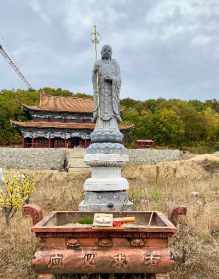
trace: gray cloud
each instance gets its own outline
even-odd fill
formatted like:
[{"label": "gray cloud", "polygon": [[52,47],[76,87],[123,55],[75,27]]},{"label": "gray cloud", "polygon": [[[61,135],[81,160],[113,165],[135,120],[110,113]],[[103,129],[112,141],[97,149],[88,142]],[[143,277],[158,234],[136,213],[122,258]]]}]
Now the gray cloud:
[{"label": "gray cloud", "polygon": [[[9,0],[2,3],[0,13],[0,22],[1,26],[0,35],[1,42],[16,61],[20,68],[36,89],[45,86],[66,88],[71,90],[92,93],[92,88],[90,79],[92,67],[94,60],[94,52],[90,39],[92,25],[96,24],[101,35],[101,44],[108,43],[112,44],[114,57],[120,62],[123,78],[122,97],[129,97],[140,99],[163,97],[167,98],[202,99],[219,98],[219,84],[218,74],[219,58],[219,41],[218,37],[219,25],[219,0],[164,0],[105,0],[64,0],[60,1],[48,0]],[[0,88],[22,88],[23,85],[0,56]]]}]

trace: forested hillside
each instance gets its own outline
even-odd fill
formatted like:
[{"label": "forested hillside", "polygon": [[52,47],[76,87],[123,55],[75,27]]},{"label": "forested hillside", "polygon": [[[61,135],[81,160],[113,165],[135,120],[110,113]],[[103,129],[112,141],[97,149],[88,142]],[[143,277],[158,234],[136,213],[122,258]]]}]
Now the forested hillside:
[{"label": "forested hillside", "polygon": [[122,100],[122,105],[125,106],[123,120],[135,123],[134,138],[151,138],[155,140],[157,144],[167,146],[180,148],[189,150],[193,152],[210,152],[215,150],[219,150],[219,100],[210,100],[203,102],[196,100],[187,101],[176,99],[164,100],[166,99],[149,99],[145,101],[137,101],[130,99],[126,99]]},{"label": "forested hillside", "polygon": [[[175,99],[166,100],[164,99],[150,99],[143,101],[139,101],[128,98],[121,101],[124,121],[135,124],[130,142],[130,146],[134,146],[135,139],[153,138],[158,145],[163,146],[175,147],[189,150],[195,152],[211,152],[219,149],[219,100],[210,100],[203,102],[197,100],[187,101]],[[26,115],[22,111],[22,104],[34,105],[39,103],[39,91],[31,90],[19,90],[15,91],[3,90],[0,93],[0,145],[13,145],[21,143],[21,138],[18,132],[10,124],[10,119],[15,120],[26,120]],[[73,94],[69,91],[60,89],[44,88],[44,92],[50,94],[68,96]],[[85,94],[77,93],[73,95],[87,96]]]}]

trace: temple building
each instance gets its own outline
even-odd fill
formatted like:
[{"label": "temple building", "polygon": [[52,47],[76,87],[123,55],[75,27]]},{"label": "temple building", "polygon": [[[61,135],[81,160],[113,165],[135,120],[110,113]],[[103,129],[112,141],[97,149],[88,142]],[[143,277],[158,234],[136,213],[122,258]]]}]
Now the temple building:
[{"label": "temple building", "polygon": [[[96,124],[92,122],[94,104],[92,98],[54,96],[45,94],[40,94],[40,102],[39,106],[33,106],[23,105],[23,109],[27,114],[30,120],[25,122],[17,121],[11,121],[12,126],[18,128],[22,135],[23,143],[23,147],[44,147],[55,148],[62,147],[66,148],[83,147],[87,147],[90,143],[90,135]],[[132,126],[130,125],[121,124],[120,129],[126,134]]]}]

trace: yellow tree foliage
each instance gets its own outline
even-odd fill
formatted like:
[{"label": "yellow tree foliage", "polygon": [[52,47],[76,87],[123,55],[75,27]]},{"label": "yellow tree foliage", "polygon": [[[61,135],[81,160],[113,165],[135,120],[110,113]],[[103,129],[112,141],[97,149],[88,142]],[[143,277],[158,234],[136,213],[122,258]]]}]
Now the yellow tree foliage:
[{"label": "yellow tree foliage", "polygon": [[31,194],[35,188],[35,183],[32,177],[28,175],[21,174],[17,175],[12,175],[6,174],[4,178],[3,177],[3,182],[0,186],[0,206],[2,209],[5,217],[6,223],[8,226],[10,223],[10,221],[17,211],[19,209],[24,205],[22,204],[28,203],[30,198]]}]

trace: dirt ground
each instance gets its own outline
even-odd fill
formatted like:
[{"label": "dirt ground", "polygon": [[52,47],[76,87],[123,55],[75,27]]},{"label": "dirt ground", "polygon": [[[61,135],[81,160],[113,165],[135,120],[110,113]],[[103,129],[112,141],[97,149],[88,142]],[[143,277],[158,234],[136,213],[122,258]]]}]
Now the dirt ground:
[{"label": "dirt ground", "polygon": [[[177,259],[175,269],[171,274],[171,278],[179,279],[210,278],[214,279],[219,278],[219,156],[213,155],[199,155],[185,160],[170,162],[163,162],[156,165],[146,165],[128,166],[124,168],[123,175],[128,178],[130,185],[129,195],[135,206],[134,210],[159,210],[167,214],[169,209],[176,205],[184,205],[188,207],[188,213],[186,218],[182,218],[179,226],[177,235],[171,241],[171,245],[174,253]],[[30,232],[31,224],[31,220],[22,216],[21,210],[19,210],[13,219],[9,228],[5,225],[3,216],[0,217],[0,278],[7,278],[13,279],[22,278],[36,278],[31,269],[31,259],[37,244],[36,238]],[[82,188],[84,180],[90,175],[87,171],[79,174],[55,171],[31,171],[25,170],[18,173],[28,173],[34,176],[36,183],[36,188],[31,198],[31,202],[35,203],[42,207],[45,214],[52,210],[77,210],[79,202],[82,200],[83,196]],[[10,170],[13,175],[18,171]]]}]

